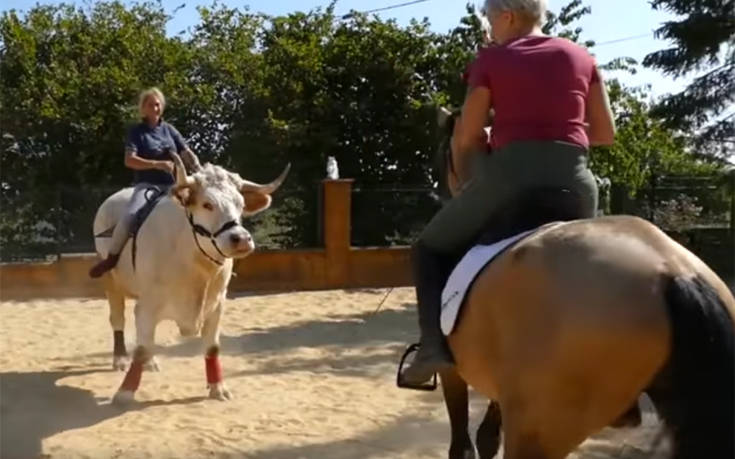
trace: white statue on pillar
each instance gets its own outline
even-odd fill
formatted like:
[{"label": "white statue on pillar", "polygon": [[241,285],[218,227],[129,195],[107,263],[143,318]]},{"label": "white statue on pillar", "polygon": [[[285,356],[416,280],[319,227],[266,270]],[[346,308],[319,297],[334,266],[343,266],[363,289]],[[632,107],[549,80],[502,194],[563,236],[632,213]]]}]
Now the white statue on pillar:
[{"label": "white statue on pillar", "polygon": [[339,178],[339,174],[337,162],[334,156],[328,156],[327,161],[327,165],[326,170],[327,174],[327,178],[331,180],[336,180]]}]

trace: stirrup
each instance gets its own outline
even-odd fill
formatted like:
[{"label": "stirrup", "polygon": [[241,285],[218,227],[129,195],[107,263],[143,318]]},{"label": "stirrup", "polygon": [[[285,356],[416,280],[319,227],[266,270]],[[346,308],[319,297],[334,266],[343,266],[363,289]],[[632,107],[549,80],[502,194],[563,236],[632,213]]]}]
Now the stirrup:
[{"label": "stirrup", "polygon": [[402,372],[405,361],[409,355],[418,351],[420,344],[418,343],[414,343],[409,346],[404,353],[399,364],[399,366],[396,381],[397,386],[401,388],[424,391],[434,391],[438,386],[436,373],[435,372],[430,383],[418,384],[418,385],[405,382],[402,378]]}]

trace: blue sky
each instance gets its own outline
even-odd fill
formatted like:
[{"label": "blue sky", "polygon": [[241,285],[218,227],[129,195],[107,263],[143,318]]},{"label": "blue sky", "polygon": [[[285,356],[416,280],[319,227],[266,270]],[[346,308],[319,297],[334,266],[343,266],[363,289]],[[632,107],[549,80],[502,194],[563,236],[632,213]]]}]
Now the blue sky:
[{"label": "blue sky", "polygon": [[[666,12],[654,11],[646,0],[584,0],[583,4],[591,6],[593,12],[578,23],[584,29],[583,38],[592,39],[599,43],[647,34],[641,38],[601,45],[592,49],[601,64],[616,57],[629,56],[640,62],[647,53],[668,47],[667,42],[653,38],[653,32],[661,23],[675,18]],[[457,25],[460,17],[465,13],[466,0],[428,0],[424,2],[378,13],[382,18],[394,18],[401,24],[407,23],[412,18],[428,18],[434,31],[445,32]],[[273,14],[282,14],[298,10],[305,11],[328,4],[328,0],[219,0],[228,7],[242,7],[249,6],[250,10]],[[692,77],[674,80],[651,70],[641,69],[635,77],[624,74],[617,75],[625,82],[632,85],[651,84],[653,96],[658,96],[683,89]],[[178,10],[168,25],[168,32],[173,35],[199,21],[196,5],[210,5],[212,0],[162,0],[167,12],[171,12],[184,2],[184,7]],[[336,14],[342,14],[352,10],[364,11],[405,2],[409,0],[337,0]],[[29,10],[38,0],[5,0],[3,9]],[[566,4],[567,0],[548,0],[550,10],[557,11]],[[482,0],[469,0],[478,5]],[[78,0],[72,0],[72,3],[83,4]],[[59,3],[55,1],[45,1],[41,3]]]}]

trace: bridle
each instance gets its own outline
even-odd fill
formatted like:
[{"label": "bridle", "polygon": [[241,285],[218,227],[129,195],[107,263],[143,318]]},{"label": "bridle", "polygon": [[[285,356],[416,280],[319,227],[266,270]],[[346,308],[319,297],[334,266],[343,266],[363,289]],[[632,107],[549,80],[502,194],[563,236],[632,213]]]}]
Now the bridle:
[{"label": "bridle", "polygon": [[[200,244],[198,239],[197,234],[203,237],[208,238],[216,250],[222,256],[223,260],[229,258],[221,251],[216,242],[216,238],[224,232],[236,226],[241,225],[235,220],[231,220],[223,224],[218,230],[213,233],[199,224],[194,222],[192,213],[186,211],[187,219],[192,229],[192,234],[195,242],[201,253],[218,266],[222,266],[224,262],[216,259],[207,253]],[[174,177],[176,177],[176,165],[174,168]]]},{"label": "bridle", "polygon": [[217,237],[224,232],[232,228],[240,225],[240,223],[235,220],[231,220],[223,224],[218,230],[213,233],[208,230],[199,224],[194,222],[193,215],[189,212],[187,212],[187,219],[192,229],[192,234],[196,244],[202,254],[206,256],[211,261],[219,266],[223,265],[224,261],[218,260],[207,253],[200,244],[197,235],[208,238],[216,250],[224,259],[228,258],[219,248],[216,242]]}]

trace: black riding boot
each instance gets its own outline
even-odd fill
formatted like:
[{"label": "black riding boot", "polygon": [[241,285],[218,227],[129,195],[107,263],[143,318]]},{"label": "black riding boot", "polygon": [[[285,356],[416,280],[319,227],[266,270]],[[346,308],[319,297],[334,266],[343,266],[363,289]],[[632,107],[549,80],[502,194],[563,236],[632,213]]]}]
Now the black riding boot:
[{"label": "black riding boot", "polygon": [[420,385],[430,380],[435,373],[450,368],[455,364],[443,332],[440,327],[441,301],[441,294],[449,273],[448,259],[430,250],[419,241],[412,249],[412,263],[418,306],[418,318],[421,335],[419,349],[414,360],[411,365],[404,369],[401,375],[403,382],[412,385]]}]

